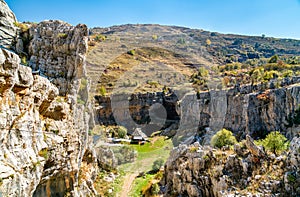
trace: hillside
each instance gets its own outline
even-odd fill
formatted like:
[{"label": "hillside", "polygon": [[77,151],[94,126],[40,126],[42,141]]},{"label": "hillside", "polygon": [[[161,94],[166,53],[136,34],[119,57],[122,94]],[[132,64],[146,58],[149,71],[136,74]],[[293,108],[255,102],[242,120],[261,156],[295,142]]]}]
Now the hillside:
[{"label": "hillside", "polygon": [[[102,86],[107,89],[107,92],[111,92],[114,88],[118,79],[126,73],[127,79],[116,86],[118,87],[122,86],[135,87],[136,91],[145,92],[149,91],[154,92],[166,85],[159,82],[170,83],[179,80],[175,73],[182,75],[185,79],[180,83],[186,83],[193,82],[193,87],[197,90],[206,90],[211,87],[203,87],[204,83],[198,73],[200,67],[202,67],[208,70],[210,79],[205,81],[212,81],[216,80],[216,83],[222,83],[221,79],[228,81],[234,85],[233,79],[238,79],[238,82],[244,84],[250,83],[250,76],[256,67],[266,64],[272,56],[278,55],[280,60],[287,64],[291,63],[295,65],[299,64],[300,44],[300,40],[270,38],[263,36],[259,37],[225,34],[181,27],[172,26],[148,25],[128,25],[114,26],[107,28],[96,28],[90,29],[90,47],[87,58],[88,65],[87,66],[88,74],[92,80],[92,90],[94,94],[98,95]],[[147,64],[148,68],[137,69],[132,76],[127,76],[129,69]],[[159,84],[147,83],[139,78],[146,75],[148,79],[152,77],[154,82]],[[171,70],[173,71],[174,79],[166,79],[163,75]],[[235,70],[237,66],[237,72],[231,73],[224,75],[227,70]],[[291,69],[298,72],[299,67]],[[229,74],[229,78],[223,78]]]}]

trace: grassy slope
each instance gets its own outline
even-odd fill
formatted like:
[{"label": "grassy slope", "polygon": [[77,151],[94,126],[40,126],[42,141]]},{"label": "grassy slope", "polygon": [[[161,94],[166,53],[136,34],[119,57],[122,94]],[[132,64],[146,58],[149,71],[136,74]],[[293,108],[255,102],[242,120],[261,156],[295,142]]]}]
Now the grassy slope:
[{"label": "grassy slope", "polygon": [[[161,158],[166,161],[169,156],[169,154],[173,147],[172,141],[170,139],[166,140],[162,137],[156,137],[152,139],[150,143],[146,143],[145,145],[132,145],[138,152],[138,156],[135,162],[134,163],[130,163],[124,164],[119,167],[120,172],[121,170],[122,177],[119,186],[124,184],[126,176],[127,175],[133,174],[137,174],[141,172],[147,172],[151,170],[152,169],[152,165],[155,160],[159,158]],[[140,196],[138,195],[140,191],[148,182],[147,180],[150,180],[155,175],[148,175],[147,174],[146,179],[140,178],[136,179],[134,182],[130,196]],[[116,193],[119,193],[120,189],[117,189]]]}]

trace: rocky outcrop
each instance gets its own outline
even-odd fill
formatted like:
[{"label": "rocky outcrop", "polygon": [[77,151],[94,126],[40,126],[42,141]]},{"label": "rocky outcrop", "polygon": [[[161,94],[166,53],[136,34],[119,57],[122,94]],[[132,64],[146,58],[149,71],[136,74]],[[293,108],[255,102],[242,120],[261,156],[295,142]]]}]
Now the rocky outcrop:
[{"label": "rocky outcrop", "polygon": [[287,157],[287,171],[285,174],[284,179],[285,187],[286,191],[290,191],[291,195],[295,196],[300,195],[300,149],[300,139],[299,137],[293,139],[290,145],[290,148],[289,153]]},{"label": "rocky outcrop", "polygon": [[13,12],[10,9],[4,0],[0,0],[0,46],[3,46],[7,48],[11,48],[13,46],[17,36],[17,28],[15,25],[17,21],[15,16]]},{"label": "rocky outcrop", "polygon": [[[0,178],[1,182],[0,187],[3,196],[63,196],[67,195],[78,196],[97,195],[92,183],[97,173],[97,161],[96,152],[89,141],[88,133],[90,118],[88,96],[84,94],[88,91],[89,83],[85,76],[85,55],[87,48],[86,40],[87,28],[84,24],[73,27],[60,21],[45,21],[29,29],[33,39],[30,43],[30,65],[34,70],[39,69],[41,73],[41,77],[29,67],[21,65],[19,57],[14,53],[4,49],[0,49],[0,125],[1,129],[0,142]],[[59,32],[66,33],[61,38]]]},{"label": "rocky outcrop", "polygon": [[[139,123],[141,128],[144,125],[148,124],[152,121],[151,117],[164,120],[164,125],[163,123],[161,128],[160,125],[151,124],[143,127],[144,132],[149,135],[153,132],[158,130],[162,128],[166,128],[173,124],[178,123],[179,117],[178,113],[176,110],[176,105],[178,100],[175,94],[169,94],[167,95],[161,92],[156,93],[138,94],[126,95],[128,94],[118,95],[112,95],[111,97],[95,96],[96,101],[98,105],[95,111],[97,120],[99,124],[110,125],[119,124],[127,127],[129,131],[133,131]],[[162,115],[161,111],[152,107],[156,105],[164,106],[166,112],[165,117],[161,117]]]},{"label": "rocky outcrop", "polygon": [[[276,89],[263,89],[262,85],[236,87],[228,90],[212,90],[208,92],[202,92],[198,94],[188,93],[179,102],[174,92],[173,96],[168,96],[161,92],[144,94],[125,95],[121,99],[111,101],[110,97],[95,96],[96,101],[99,105],[96,111],[96,117],[99,123],[107,125],[112,124],[116,124],[115,117],[121,117],[119,123],[126,126],[131,118],[138,124],[146,124],[150,122],[149,109],[156,104],[161,104],[165,109],[167,113],[166,123],[163,128],[166,131],[165,134],[176,133],[174,140],[175,144],[182,142],[191,142],[194,140],[193,136],[200,130],[201,141],[205,144],[209,144],[212,136],[222,128],[226,128],[234,132],[238,138],[245,138],[247,134],[255,138],[263,138],[271,131],[281,131],[291,140],[299,131],[298,125],[292,124],[291,118],[299,107],[300,101],[300,77],[294,77],[289,84],[281,84],[286,86]],[[117,102],[116,108],[113,112],[111,102]]]},{"label": "rocky outcrop", "polygon": [[74,87],[74,80],[85,76],[85,68],[83,65],[85,61],[85,55],[87,51],[87,38],[84,37],[88,34],[86,25],[79,24],[75,27],[61,21],[55,21],[45,21],[33,26],[29,30],[29,35],[32,39],[29,46],[29,54],[30,58],[29,65],[34,70],[39,70],[40,74],[47,77],[49,80],[59,88],[60,95],[73,94],[77,91]]},{"label": "rocky outcrop", "polygon": [[[216,150],[209,147],[203,147],[197,142],[189,146],[185,145],[180,145],[171,152],[170,156],[165,165],[164,172],[164,176],[161,182],[161,189],[165,196],[187,196],[191,197],[214,196],[224,197],[225,196],[259,196],[263,195],[268,196],[299,196],[299,188],[299,139],[295,138],[292,142],[288,157],[284,154],[277,157],[273,154],[262,158],[252,153],[243,143],[239,144],[239,148],[235,147],[235,152]],[[250,147],[258,149],[254,144]]]}]

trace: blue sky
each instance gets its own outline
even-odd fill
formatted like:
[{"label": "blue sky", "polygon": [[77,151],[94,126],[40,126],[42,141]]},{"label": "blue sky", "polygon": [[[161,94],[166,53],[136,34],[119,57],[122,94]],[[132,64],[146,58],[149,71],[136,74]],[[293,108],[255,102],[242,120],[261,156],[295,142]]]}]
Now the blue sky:
[{"label": "blue sky", "polygon": [[153,23],[157,24],[182,26],[226,33],[230,33],[252,35],[260,35],[265,34],[266,36],[292,38],[300,39],[300,0],[84,0],[5,0],[15,13],[19,21],[32,21],[37,22],[48,19],[60,19],[75,25],[79,23],[84,23],[91,27],[105,27],[115,25],[132,23],[133,24]]}]

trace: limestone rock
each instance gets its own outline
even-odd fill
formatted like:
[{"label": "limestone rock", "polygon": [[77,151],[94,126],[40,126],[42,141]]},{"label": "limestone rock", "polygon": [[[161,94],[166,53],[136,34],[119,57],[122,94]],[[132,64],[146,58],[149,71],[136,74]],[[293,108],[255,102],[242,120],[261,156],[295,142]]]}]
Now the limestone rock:
[{"label": "limestone rock", "polygon": [[0,0],[0,46],[3,46],[7,48],[11,48],[14,44],[15,40],[17,36],[17,28],[15,25],[16,21],[17,22],[16,18],[14,14],[10,9],[4,0]]},{"label": "limestone rock", "polygon": [[[14,53],[4,49],[0,49],[0,147],[0,165],[1,169],[0,176],[2,183],[0,187],[3,196],[52,196],[56,195],[89,196],[95,196],[97,193],[92,184],[98,171],[96,153],[93,148],[88,142],[88,134],[90,114],[87,101],[85,105],[77,104],[77,100],[79,89],[79,78],[85,75],[84,61],[86,50],[86,25],[80,25],[73,27],[62,22],[52,22],[39,23],[38,28],[32,27],[31,31],[36,33],[36,40],[32,41],[31,45],[38,48],[38,54],[30,55],[39,55],[30,59],[40,62],[44,62],[47,69],[46,76],[33,75],[31,68],[20,64],[20,58]],[[58,36],[59,30],[66,30],[69,38],[49,39],[45,36]],[[60,81],[64,80],[68,85],[63,87],[54,85],[46,77]],[[43,38],[39,37],[39,31],[44,32]],[[70,74],[59,75],[59,70]],[[73,98],[73,102],[67,102],[69,98]],[[50,63],[53,61],[63,61],[59,63]],[[49,46],[47,41],[52,42]],[[63,96],[58,97],[59,93]],[[46,54],[41,56],[39,54]]]},{"label": "limestone rock", "polygon": [[60,95],[65,95],[68,93],[72,93],[74,86],[73,81],[77,78],[85,77],[85,66],[83,65],[85,60],[85,55],[87,51],[87,39],[88,31],[86,25],[80,24],[74,27],[62,21],[51,21],[44,21],[29,29],[29,36],[33,38],[30,42],[29,49],[29,53],[30,59],[29,63],[33,70],[39,70],[41,74],[51,80],[59,89]]},{"label": "limestone rock", "polygon": [[253,155],[260,158],[263,157],[267,156],[266,155],[266,154],[262,148],[254,144],[254,142],[252,138],[248,135],[246,137],[246,146],[251,153]]}]

